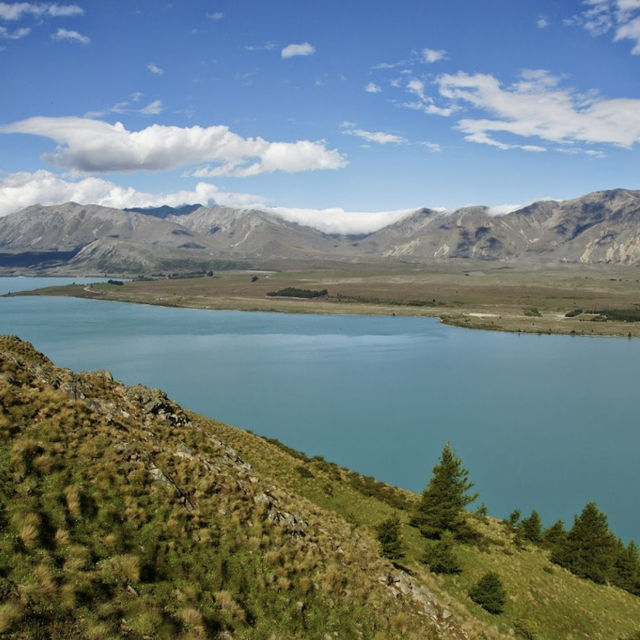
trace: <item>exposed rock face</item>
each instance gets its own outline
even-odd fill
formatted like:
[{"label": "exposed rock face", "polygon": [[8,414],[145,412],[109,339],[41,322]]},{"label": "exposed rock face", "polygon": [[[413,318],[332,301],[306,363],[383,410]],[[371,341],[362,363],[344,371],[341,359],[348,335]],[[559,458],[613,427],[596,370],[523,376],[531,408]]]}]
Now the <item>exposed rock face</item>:
[{"label": "exposed rock face", "polygon": [[[215,259],[259,261],[296,260],[332,261],[397,260],[420,262],[439,261],[452,258],[497,261],[555,262],[640,264],[640,191],[618,190],[596,192],[565,202],[541,201],[502,216],[492,216],[486,206],[465,207],[450,213],[421,209],[401,220],[372,233],[358,237],[330,234],[286,220],[262,210],[209,207],[188,208],[177,215],[163,209],[162,216],[72,203],[50,207],[34,206],[0,219],[0,267],[3,253],[15,255],[42,252],[42,265],[47,266],[55,252],[59,261],[75,272],[147,273],[159,270],[185,271],[206,268]],[[63,252],[79,252],[74,257]]]}]

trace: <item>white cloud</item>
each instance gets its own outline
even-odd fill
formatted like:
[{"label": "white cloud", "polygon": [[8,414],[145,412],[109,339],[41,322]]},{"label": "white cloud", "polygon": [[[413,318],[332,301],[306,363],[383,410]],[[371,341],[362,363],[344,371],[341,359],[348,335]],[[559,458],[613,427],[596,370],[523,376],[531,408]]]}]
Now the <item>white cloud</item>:
[{"label": "white cloud", "polygon": [[373,82],[370,82],[365,86],[364,90],[369,93],[379,93],[382,91],[381,87]]},{"label": "white cloud", "polygon": [[423,141],[419,143],[420,145],[425,147],[431,151],[434,152],[441,152],[442,150],[441,146],[439,144],[427,141]]},{"label": "white cloud", "polygon": [[212,20],[218,21],[224,18],[224,13],[222,12],[214,12],[210,13],[206,13],[206,17]]},{"label": "white cloud", "polygon": [[64,17],[84,14],[84,10],[80,7],[76,5],[38,4],[24,2],[14,3],[10,3],[0,2],[0,19],[9,20],[18,20],[24,15],[28,14],[38,17],[44,17],[48,16],[55,17]]},{"label": "white cloud", "polygon": [[491,116],[486,118],[465,118],[458,121],[458,126],[466,135],[468,141],[491,145],[503,149],[520,148],[529,151],[543,151],[544,147],[534,144],[513,144],[493,137],[496,132],[522,138],[535,138],[563,145],[588,144],[608,144],[629,148],[640,141],[640,99],[603,99],[593,94],[585,96],[570,89],[558,88],[559,79],[545,71],[536,70],[523,73],[519,82],[505,88],[494,76],[486,74],[468,74],[461,72],[453,75],[445,74],[438,79],[440,94],[461,108],[470,106]]},{"label": "white cloud", "polygon": [[81,34],[74,30],[70,30],[59,28],[55,34],[52,34],[51,38],[55,40],[67,40],[73,42],[77,42],[84,45],[88,45],[91,41],[89,37]]},{"label": "white cloud", "polygon": [[161,100],[155,100],[147,105],[139,111],[141,114],[148,115],[156,115],[160,114],[163,110],[163,104]]},{"label": "white cloud", "polygon": [[164,73],[164,69],[160,67],[153,63],[149,63],[146,68],[152,73],[158,75],[163,75]]},{"label": "white cloud", "polygon": [[368,142],[374,142],[383,145],[391,143],[392,144],[403,144],[407,142],[407,139],[401,136],[396,135],[380,131],[372,132],[357,128],[355,128],[355,123],[344,122],[341,126],[344,134],[355,136],[365,140]]},{"label": "white cloud", "polygon": [[62,177],[46,170],[40,170],[33,173],[23,172],[11,174],[0,180],[0,216],[4,216],[35,204],[50,205],[73,201],[82,204],[96,204],[117,208],[160,206],[164,204],[178,206],[187,203],[198,203],[211,206],[216,203],[225,206],[262,209],[288,220],[319,229],[327,233],[369,233],[410,215],[416,209],[374,212],[357,212],[345,211],[341,208],[317,209],[274,207],[265,206],[266,199],[259,195],[221,191],[216,185],[199,181],[193,189],[156,194],[140,192],[130,187],[126,188],[104,179],[89,177],[74,180]]},{"label": "white cloud", "polygon": [[636,55],[640,55],[640,16],[639,16],[625,24],[618,29],[614,37],[614,41],[618,41],[624,39],[630,39],[635,41],[635,44],[632,49],[632,54]]},{"label": "white cloud", "polygon": [[541,16],[540,16],[537,21],[536,23],[538,28],[543,29],[548,27],[550,23],[549,22],[545,17]]},{"label": "white cloud", "polygon": [[581,12],[566,19],[564,24],[582,26],[594,37],[600,36],[614,30],[614,42],[629,39],[635,42],[631,52],[635,55],[640,55],[640,0],[583,0],[583,4],[586,8]]},{"label": "white cloud", "polygon": [[447,52],[444,50],[435,50],[426,48],[422,50],[423,61],[427,63],[434,63],[444,59],[447,57]]},{"label": "white cloud", "polygon": [[84,14],[84,9],[76,5],[61,5],[53,4],[48,6],[46,13],[51,16],[56,17],[67,17],[76,15],[80,15]]},{"label": "white cloud", "polygon": [[34,204],[52,205],[72,201],[82,204],[96,204],[117,208],[157,206],[162,205],[177,206],[187,203],[199,203],[205,205],[216,203],[222,205],[243,207],[264,205],[265,197],[255,195],[222,191],[215,185],[204,182],[198,182],[194,189],[156,194],[140,192],[130,187],[124,188],[112,182],[97,178],[89,177],[78,180],[69,180],[45,170],[40,170],[33,173],[22,172],[11,174],[0,180],[0,216],[4,216]]},{"label": "white cloud", "polygon": [[382,62],[372,66],[370,70],[385,70],[394,69],[402,66],[406,66],[409,62],[405,60],[401,60],[393,63]]},{"label": "white cloud", "polygon": [[413,79],[408,82],[406,87],[408,92],[415,96],[419,100],[416,102],[404,103],[403,106],[416,110],[420,110],[429,115],[439,115],[447,118],[456,109],[452,106],[442,107],[436,105],[433,98],[425,94],[425,87],[423,82],[417,79]]},{"label": "white cloud", "polygon": [[8,31],[4,26],[0,26],[0,39],[9,39],[16,40],[22,38],[26,36],[30,33],[30,28],[19,28],[12,32]]},{"label": "white cloud", "polygon": [[341,208],[315,209],[279,207],[259,207],[285,219],[318,229],[326,233],[353,234],[370,233],[410,215],[415,212],[417,208],[391,211],[369,212],[360,212],[346,211]]},{"label": "white cloud", "polygon": [[285,47],[281,51],[281,58],[290,58],[296,56],[307,56],[311,55],[315,53],[315,48],[310,43],[307,42],[299,44],[291,44]]},{"label": "white cloud", "polygon": [[248,51],[271,51],[277,47],[277,43],[272,41],[268,41],[263,45],[247,45],[243,48]]},{"label": "white cloud", "polygon": [[98,120],[72,117],[35,117],[0,127],[0,133],[21,133],[47,137],[57,142],[56,152],[43,155],[46,161],[59,166],[84,172],[103,171],[158,171],[207,162],[223,164],[215,169],[205,169],[209,175],[247,176],[276,171],[294,172],[310,170],[343,168],[347,164],[346,159],[336,150],[327,149],[322,141],[270,142],[261,138],[243,138],[222,125],[185,127],[153,125],[139,131],[129,131],[119,122],[114,125]]}]

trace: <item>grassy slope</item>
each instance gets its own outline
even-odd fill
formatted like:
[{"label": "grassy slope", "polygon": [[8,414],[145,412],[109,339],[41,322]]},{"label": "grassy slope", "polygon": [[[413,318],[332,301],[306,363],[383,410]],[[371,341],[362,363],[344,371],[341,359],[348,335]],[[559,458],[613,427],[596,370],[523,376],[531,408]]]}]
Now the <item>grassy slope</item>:
[{"label": "grassy slope", "polygon": [[[464,568],[460,575],[451,577],[437,576],[427,571],[419,560],[427,543],[414,528],[404,525],[403,533],[408,552],[404,563],[412,573],[454,611],[457,618],[478,637],[497,638],[517,629],[530,631],[532,638],[551,640],[562,638],[619,639],[640,631],[640,599],[614,587],[602,586],[578,578],[548,561],[548,552],[530,544],[519,550],[513,543],[513,535],[504,524],[494,519],[470,516],[473,526],[485,536],[486,542],[481,547],[462,545],[458,549]],[[376,497],[366,496],[349,485],[349,471],[316,459],[301,460],[286,451],[248,433],[213,421],[213,428],[258,469],[274,478],[290,490],[302,495],[324,508],[337,512],[354,525],[370,529],[395,511],[406,524],[409,517],[411,505],[418,497],[399,489],[395,489],[403,498],[408,497],[408,510],[398,510]],[[509,597],[504,614],[495,617],[487,613],[467,597],[468,589],[488,570],[499,572]],[[298,470],[302,464],[313,473],[313,477],[302,476]],[[425,485],[428,479],[429,471],[426,464]],[[438,452],[432,452],[434,463]]]},{"label": "grassy slope", "polygon": [[[377,556],[377,544],[365,528],[356,532],[340,515],[320,509],[248,467],[234,451],[216,437],[206,420],[187,416],[161,393],[141,387],[126,388],[100,373],[77,375],[55,368],[26,344],[7,337],[0,339],[0,634],[9,638],[247,638],[323,638],[334,631],[344,638],[434,638],[439,615],[429,616],[422,604],[386,585],[395,568]],[[466,638],[452,625],[445,637]]]},{"label": "grassy slope", "polygon": [[[323,638],[335,631],[342,638],[435,638],[437,627],[441,638],[507,638],[519,627],[520,636],[539,639],[586,638],[618,639],[640,630],[640,600],[618,589],[594,585],[550,564],[544,551],[531,547],[518,551],[502,523],[470,517],[487,541],[481,547],[461,546],[464,571],[458,577],[435,577],[419,561],[426,543],[411,526],[402,527],[408,551],[403,563],[414,579],[379,557],[372,527],[396,509],[406,523],[415,495],[364,479],[321,459],[312,459],[244,431],[182,411],[159,392],[140,387],[126,388],[100,373],[76,375],[56,368],[17,339],[0,338],[0,628],[10,638],[146,638]],[[488,568],[501,574],[510,597],[504,615],[492,616],[466,598],[468,587]]]}]

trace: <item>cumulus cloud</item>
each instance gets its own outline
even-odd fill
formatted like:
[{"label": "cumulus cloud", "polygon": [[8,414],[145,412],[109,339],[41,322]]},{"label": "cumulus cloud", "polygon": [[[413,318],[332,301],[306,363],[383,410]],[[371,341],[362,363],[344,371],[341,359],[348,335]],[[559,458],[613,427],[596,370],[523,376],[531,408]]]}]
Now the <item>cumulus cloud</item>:
[{"label": "cumulus cloud", "polygon": [[371,233],[412,214],[418,208],[391,211],[365,212],[346,211],[341,208],[313,209],[280,207],[263,207],[262,209],[275,214],[287,220],[315,228],[327,233],[352,234]]},{"label": "cumulus cloud", "polygon": [[542,151],[546,149],[536,144],[513,144],[495,137],[496,132],[522,138],[534,138],[563,145],[588,144],[610,144],[629,149],[640,140],[640,99],[603,99],[593,94],[585,96],[570,89],[559,88],[559,79],[542,69],[523,72],[519,82],[505,88],[493,75],[460,73],[443,75],[437,80],[441,96],[462,108],[471,106],[490,116],[485,118],[463,118],[457,124],[466,135],[467,140],[504,149],[519,148],[529,151]]},{"label": "cumulus cloud", "polygon": [[281,51],[281,58],[289,58],[297,56],[307,56],[311,55],[315,53],[315,47],[309,43],[305,42],[300,44],[291,44],[285,47]]},{"label": "cumulus cloud", "polygon": [[381,91],[381,87],[373,82],[369,82],[364,88],[366,92],[371,93],[380,93]]},{"label": "cumulus cloud", "polygon": [[48,16],[55,17],[65,17],[84,14],[84,10],[80,7],[76,5],[39,4],[23,2],[15,3],[10,3],[0,2],[0,19],[9,20],[18,20],[24,15],[31,15],[37,17],[44,17]]},{"label": "cumulus cloud", "polygon": [[224,13],[222,12],[214,12],[210,13],[206,13],[206,17],[212,20],[218,21],[224,18]]},{"label": "cumulus cloud", "polygon": [[75,180],[67,179],[45,170],[40,170],[33,173],[21,172],[8,175],[0,180],[0,216],[4,216],[34,204],[52,205],[72,201],[82,204],[96,204],[117,208],[157,206],[162,205],[177,206],[187,203],[199,203],[205,205],[219,204],[229,206],[262,206],[266,200],[263,196],[223,191],[211,183],[198,182],[194,189],[156,194],[140,192],[130,187],[125,188],[107,180],[91,177]]},{"label": "cumulus cloud", "polygon": [[365,130],[356,127],[355,123],[349,122],[343,122],[341,125],[344,134],[355,136],[363,139],[368,142],[372,142],[383,145],[391,143],[392,144],[403,144],[407,142],[407,139],[401,136],[380,131],[372,132]]},{"label": "cumulus cloud", "polygon": [[447,57],[447,52],[444,50],[436,50],[425,48],[422,52],[423,61],[427,63],[434,63],[444,59]]},{"label": "cumulus cloud", "polygon": [[74,30],[68,30],[63,28],[59,28],[56,33],[51,35],[51,39],[60,41],[65,40],[73,42],[77,42],[84,45],[88,45],[91,41],[89,37],[81,34]]},{"label": "cumulus cloud", "polygon": [[164,69],[152,63],[147,64],[147,69],[152,73],[158,75],[163,75],[164,73]]},{"label": "cumulus cloud", "polygon": [[543,29],[548,27],[550,23],[549,22],[545,17],[541,16],[540,16],[537,21],[536,23],[538,27],[539,28]]},{"label": "cumulus cloud", "polygon": [[300,141],[294,142],[270,142],[261,138],[244,138],[222,125],[185,127],[153,125],[139,131],[129,131],[119,122],[113,125],[99,120],[71,117],[35,117],[0,127],[0,133],[20,133],[48,137],[58,144],[56,152],[43,155],[46,161],[58,166],[85,172],[103,171],[158,171],[207,162],[213,162],[222,165],[212,169],[203,169],[201,176],[247,176],[276,171],[293,172],[322,169],[336,169],[346,166],[346,159],[336,150],[327,149],[323,142]]}]

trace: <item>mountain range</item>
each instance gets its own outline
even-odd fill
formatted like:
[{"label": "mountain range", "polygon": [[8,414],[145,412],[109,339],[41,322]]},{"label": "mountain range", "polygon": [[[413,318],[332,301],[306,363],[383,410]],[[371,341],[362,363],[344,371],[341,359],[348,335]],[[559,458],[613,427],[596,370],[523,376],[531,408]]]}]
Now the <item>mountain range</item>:
[{"label": "mountain range", "polygon": [[492,215],[488,206],[464,207],[448,213],[422,207],[402,219],[373,232],[359,235],[331,234],[283,218],[267,210],[188,205],[175,209],[168,207],[123,210],[94,205],[81,205],[73,202],[50,206],[35,205],[0,219],[0,267],[64,271],[71,273],[142,273],[203,270],[246,263],[263,266],[293,262],[365,262],[394,261],[428,263],[457,259],[543,264],[567,262],[593,264],[602,263],[640,265],[640,191],[617,189],[596,192],[568,201],[541,200],[501,216]]}]

